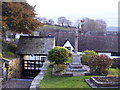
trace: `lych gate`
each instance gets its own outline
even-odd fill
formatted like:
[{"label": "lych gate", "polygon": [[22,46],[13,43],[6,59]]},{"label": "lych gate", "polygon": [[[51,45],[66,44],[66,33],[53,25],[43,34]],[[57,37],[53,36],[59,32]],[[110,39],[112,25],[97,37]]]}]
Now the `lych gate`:
[{"label": "lych gate", "polygon": [[23,62],[23,71],[22,69],[23,73],[23,77],[29,77],[30,76],[35,77],[40,71],[42,67],[44,62],[45,62],[46,58],[46,56],[36,55],[32,56],[34,55],[24,55]]},{"label": "lych gate", "polygon": [[47,59],[47,55],[50,49],[52,49],[55,45],[55,41],[54,37],[48,36],[50,37],[46,36],[42,37],[36,36],[23,36],[21,37],[20,37],[18,45],[17,52],[16,52],[19,56],[20,54],[21,62],[22,78],[31,77],[35,77],[40,71],[44,63],[44,61],[45,63]]}]

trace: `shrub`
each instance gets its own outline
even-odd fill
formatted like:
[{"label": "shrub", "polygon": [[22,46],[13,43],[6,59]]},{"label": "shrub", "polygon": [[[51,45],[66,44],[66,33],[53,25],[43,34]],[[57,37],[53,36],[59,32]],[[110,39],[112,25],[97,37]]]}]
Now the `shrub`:
[{"label": "shrub", "polygon": [[7,52],[8,51],[15,53],[15,52],[17,48],[18,47],[14,44],[10,43],[9,44],[7,48]]},{"label": "shrub", "polygon": [[69,53],[67,49],[62,47],[56,47],[52,49],[51,49],[48,54],[48,60],[53,63],[58,64],[63,64],[67,61],[69,60]]},{"label": "shrub", "polygon": [[2,58],[2,53],[0,53],[0,58]]},{"label": "shrub", "polygon": [[60,64],[55,64],[54,67],[54,71],[55,73],[59,73],[63,72],[66,67],[66,65]]},{"label": "shrub", "polygon": [[81,60],[82,58],[82,63],[88,63],[89,60],[91,56],[98,55],[95,51],[91,50],[86,50],[82,52],[85,53],[80,56],[82,56]]},{"label": "shrub", "polygon": [[15,54],[11,52],[7,51],[8,52],[3,52],[3,57],[7,58],[11,58],[10,59],[15,57]]},{"label": "shrub", "polygon": [[11,42],[7,42],[3,40],[2,43],[2,53],[3,57],[8,58],[14,58],[15,56],[15,52],[17,48],[17,44],[16,46],[15,44]]},{"label": "shrub", "polygon": [[112,64],[112,68],[119,68],[120,70],[120,58],[114,58]]},{"label": "shrub", "polygon": [[112,58],[111,60],[108,56],[104,55],[102,55],[98,56],[100,55],[96,55],[89,58],[91,59],[88,61],[88,64],[90,68],[90,72],[93,74],[102,75],[107,75],[108,74],[108,70],[109,68],[112,64]]}]

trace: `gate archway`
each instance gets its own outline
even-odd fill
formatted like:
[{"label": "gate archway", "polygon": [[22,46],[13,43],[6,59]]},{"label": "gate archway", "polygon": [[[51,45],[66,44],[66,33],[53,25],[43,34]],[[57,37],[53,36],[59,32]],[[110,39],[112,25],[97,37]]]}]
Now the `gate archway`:
[{"label": "gate archway", "polygon": [[43,65],[46,59],[46,56],[44,55],[45,56],[41,55],[24,55],[23,58],[23,77],[36,77],[34,76],[38,75],[39,71],[40,72]]}]

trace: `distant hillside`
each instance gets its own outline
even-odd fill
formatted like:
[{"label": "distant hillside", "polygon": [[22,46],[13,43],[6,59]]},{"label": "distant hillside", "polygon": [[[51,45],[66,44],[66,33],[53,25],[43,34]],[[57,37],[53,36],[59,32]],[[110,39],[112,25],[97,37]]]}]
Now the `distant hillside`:
[{"label": "distant hillside", "polygon": [[[67,27],[64,27],[53,25],[45,25],[38,30],[72,30],[76,28]],[[107,31],[118,31],[118,27],[107,27]]]},{"label": "distant hillside", "polygon": [[52,25],[45,25],[38,30],[70,30],[74,28],[64,27]]},{"label": "distant hillside", "polygon": [[108,26],[107,31],[118,31],[118,27],[109,27]]}]

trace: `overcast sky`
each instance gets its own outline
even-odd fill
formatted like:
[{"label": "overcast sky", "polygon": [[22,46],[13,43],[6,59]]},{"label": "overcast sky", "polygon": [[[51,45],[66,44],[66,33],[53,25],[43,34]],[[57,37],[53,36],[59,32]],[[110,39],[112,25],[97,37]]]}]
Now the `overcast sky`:
[{"label": "overcast sky", "polygon": [[87,17],[93,19],[102,19],[106,22],[108,26],[118,26],[118,1],[120,0],[27,0],[28,3],[33,6],[36,5],[36,8],[35,8],[37,15],[38,13],[37,17],[44,17],[48,19],[54,19],[52,20],[57,21],[59,16],[65,16],[65,17],[73,22],[77,21],[77,19],[83,19]]}]

